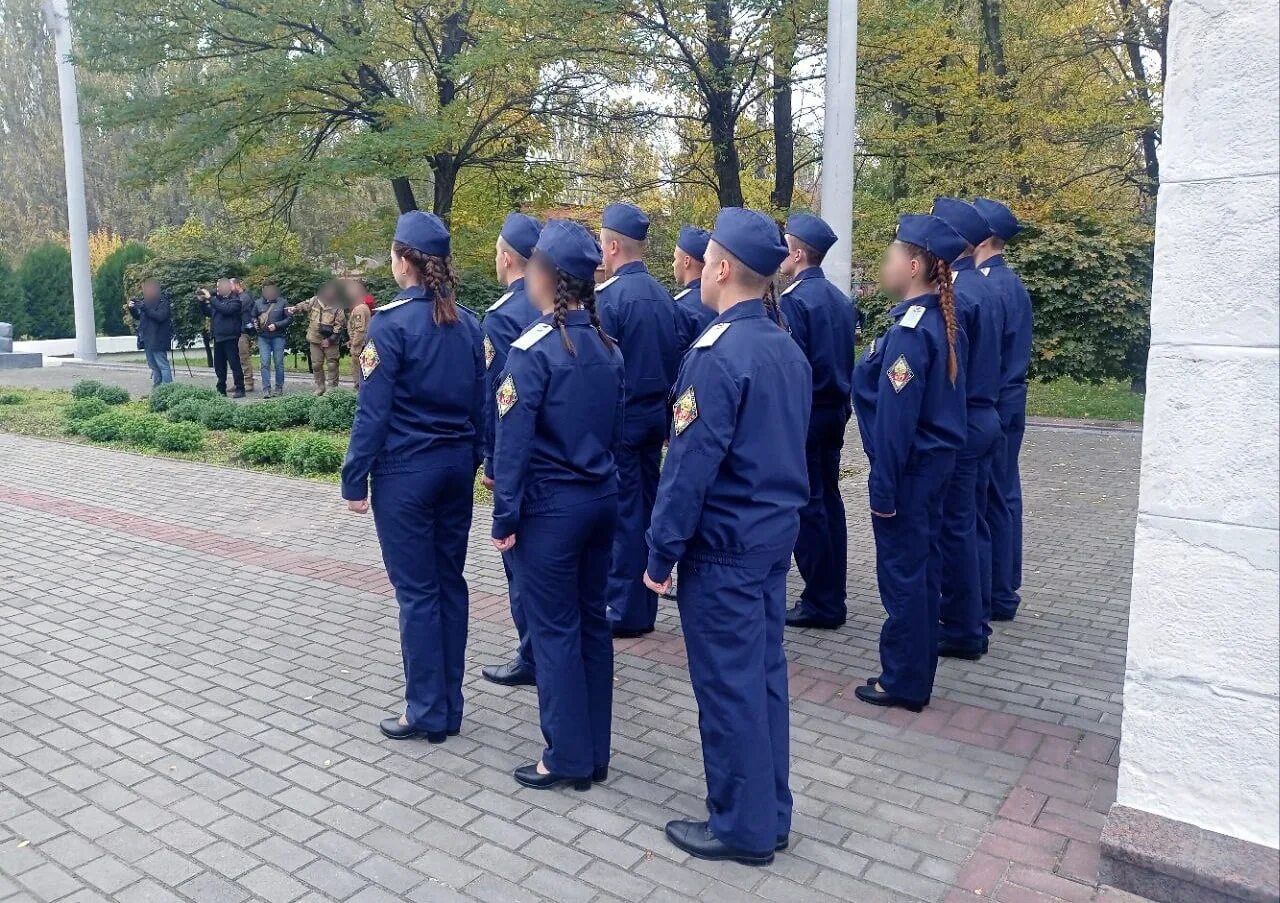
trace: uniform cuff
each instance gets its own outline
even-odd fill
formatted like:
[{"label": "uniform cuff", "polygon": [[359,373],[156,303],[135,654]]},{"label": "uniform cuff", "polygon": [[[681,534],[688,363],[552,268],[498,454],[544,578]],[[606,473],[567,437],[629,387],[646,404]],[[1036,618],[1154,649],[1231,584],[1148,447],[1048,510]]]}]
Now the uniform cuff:
[{"label": "uniform cuff", "polygon": [[495,539],[503,539],[515,533],[518,523],[518,519],[513,517],[501,517],[495,516],[492,523],[491,536]]},{"label": "uniform cuff", "polygon": [[649,554],[646,570],[650,579],[657,583],[661,583],[669,577],[675,566],[675,561],[661,556],[654,551]]},{"label": "uniform cuff", "polygon": [[361,501],[367,499],[368,495],[368,490],[367,479],[356,482],[348,482],[344,481],[342,484],[342,496],[344,500],[351,501]]},{"label": "uniform cuff", "polygon": [[870,495],[870,507],[873,511],[885,514],[896,513],[896,499],[894,495],[884,492],[872,492]]},{"label": "uniform cuff", "polygon": [[485,457],[483,461],[483,472],[485,477],[491,480],[494,480],[494,472],[492,464],[492,459],[489,457]]}]

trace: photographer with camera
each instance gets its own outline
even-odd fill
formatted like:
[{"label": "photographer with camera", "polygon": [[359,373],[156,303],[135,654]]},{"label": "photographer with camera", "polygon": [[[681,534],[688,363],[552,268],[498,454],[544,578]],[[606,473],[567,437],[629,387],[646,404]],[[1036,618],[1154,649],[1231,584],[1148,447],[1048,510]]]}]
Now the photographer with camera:
[{"label": "photographer with camera", "polygon": [[238,342],[238,354],[244,378],[246,392],[255,392],[254,374],[251,357],[257,330],[255,319],[255,300],[238,277],[232,277],[231,282],[232,291],[240,300],[243,319],[243,330]]},{"label": "photographer with camera", "polygon": [[323,286],[317,296],[299,304],[285,309],[291,315],[301,312],[309,312],[307,338],[310,348],[310,360],[315,383],[314,395],[321,396],[329,389],[337,388],[339,376],[340,336],[346,319],[341,284],[336,281],[330,281]]},{"label": "photographer with camera", "polygon": [[155,278],[148,278],[141,284],[142,296],[131,299],[127,307],[136,325],[139,347],[145,351],[146,361],[151,371],[153,386],[173,381],[173,376],[169,356],[173,335],[170,301]]},{"label": "photographer with camera", "polygon": [[225,396],[227,392],[227,370],[230,366],[234,385],[233,398],[245,398],[244,379],[239,352],[239,342],[243,331],[244,317],[239,296],[234,293],[229,279],[223,278],[218,280],[214,296],[205,288],[198,289],[196,293],[202,313],[210,319],[218,393]]},{"label": "photographer with camera", "polygon": [[261,378],[264,397],[273,396],[271,376],[273,363],[276,380],[274,395],[283,395],[284,391],[286,330],[291,320],[286,301],[279,293],[277,285],[270,280],[262,285],[262,296],[255,302],[253,319],[257,333],[257,340],[261,364]]}]

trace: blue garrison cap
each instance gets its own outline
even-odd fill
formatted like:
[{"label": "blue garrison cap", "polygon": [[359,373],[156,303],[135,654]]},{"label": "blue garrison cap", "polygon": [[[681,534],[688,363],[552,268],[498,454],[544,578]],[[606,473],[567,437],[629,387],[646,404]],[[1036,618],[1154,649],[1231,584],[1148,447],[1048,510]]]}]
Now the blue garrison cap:
[{"label": "blue garrison cap", "polygon": [[955,198],[939,197],[935,199],[931,213],[945,222],[957,232],[971,245],[976,246],[993,234],[991,226],[974,206],[963,200]]},{"label": "blue garrison cap", "polygon": [[603,211],[602,224],[603,228],[609,229],[636,240],[643,241],[647,239],[650,222],[646,214],[633,204],[621,202],[608,205]]},{"label": "blue garrison cap", "polygon": [[450,255],[450,235],[447,227],[437,215],[416,210],[402,214],[398,219],[394,237],[395,241],[416,249],[428,255],[444,257]]},{"label": "blue garrison cap", "polygon": [[763,276],[772,276],[788,254],[775,221],[761,212],[747,208],[730,207],[721,209],[717,217],[711,239],[756,273]]},{"label": "blue garrison cap", "polygon": [[526,258],[530,257],[539,237],[541,227],[537,220],[531,216],[517,212],[512,212],[507,215],[500,231],[500,236],[516,253]]},{"label": "blue garrison cap", "polygon": [[797,213],[791,215],[786,222],[785,233],[793,236],[813,248],[820,254],[824,254],[837,242],[837,236],[828,224],[819,217],[808,213]]},{"label": "blue garrison cap", "polygon": [[706,248],[711,236],[707,230],[689,225],[681,225],[676,245],[681,250],[698,261],[703,261]]},{"label": "blue garrison cap", "polygon": [[1023,227],[1009,207],[998,201],[979,197],[974,200],[973,205],[989,224],[994,235],[1006,241],[1010,240],[1021,231]]},{"label": "blue garrison cap", "polygon": [[965,239],[943,220],[933,215],[906,214],[899,217],[896,239],[924,248],[949,264],[966,251],[968,244]]},{"label": "blue garrison cap", "polygon": [[593,281],[595,272],[602,260],[601,250],[594,236],[579,223],[552,218],[543,228],[534,248],[550,260],[556,268],[575,278],[584,281]]}]

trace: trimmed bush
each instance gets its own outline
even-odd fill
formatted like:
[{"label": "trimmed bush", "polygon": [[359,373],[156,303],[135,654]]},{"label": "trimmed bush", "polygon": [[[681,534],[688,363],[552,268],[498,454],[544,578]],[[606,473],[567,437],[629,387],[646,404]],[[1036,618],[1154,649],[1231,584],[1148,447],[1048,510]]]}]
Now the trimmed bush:
[{"label": "trimmed bush", "polygon": [[197,450],[202,446],[205,434],[204,428],[197,423],[185,422],[177,422],[162,424],[157,431],[155,439],[156,448],[166,451],[188,452]]},{"label": "trimmed bush", "polygon": [[298,474],[323,474],[337,472],[342,466],[343,456],[337,444],[332,440],[322,436],[304,436],[293,443],[285,457],[285,465],[291,471]]},{"label": "trimmed bush", "polygon": [[79,430],[82,435],[94,442],[106,442],[120,439],[124,427],[132,420],[126,413],[116,410],[112,410],[89,419],[80,424]]},{"label": "trimmed bush", "polygon": [[322,396],[312,400],[309,421],[312,429],[335,432],[352,430],[356,408],[356,393],[344,390],[332,390]]},{"label": "trimmed bush", "polygon": [[151,411],[157,413],[165,412],[181,401],[191,399],[212,399],[220,397],[216,391],[210,388],[194,386],[189,384],[167,383],[154,388],[148,398],[148,406]]},{"label": "trimmed bush", "polygon": [[82,422],[107,412],[110,408],[105,402],[95,396],[76,398],[64,408],[64,415],[68,422]]},{"label": "trimmed bush", "polygon": [[16,405],[25,404],[26,397],[16,392],[0,392],[0,406],[9,405]]},{"label": "trimmed bush", "polygon": [[120,438],[131,444],[144,447],[154,446],[159,429],[167,423],[162,416],[154,414],[145,414],[132,419],[121,429]]},{"label": "trimmed bush", "polygon": [[104,384],[96,380],[80,380],[75,383],[70,391],[73,398],[83,398],[98,397],[100,390],[104,388]]},{"label": "trimmed bush", "polygon": [[276,432],[268,432],[247,438],[240,447],[238,457],[245,462],[262,465],[283,465],[294,441],[288,434]]},{"label": "trimmed bush", "polygon": [[200,402],[203,406],[199,420],[202,425],[209,429],[223,430],[233,428],[236,422],[237,405],[226,399],[221,398],[214,400],[207,400]]},{"label": "trimmed bush", "polygon": [[121,387],[113,385],[102,385],[98,390],[97,397],[109,405],[115,406],[127,403],[130,399],[129,392]]},{"label": "trimmed bush", "polygon": [[277,406],[263,402],[237,406],[235,428],[245,432],[268,432],[282,429],[285,425],[283,414]]},{"label": "trimmed bush", "polygon": [[282,420],[282,425],[287,427],[292,426],[301,426],[309,423],[314,399],[310,395],[303,393],[296,393],[261,403],[279,410]]},{"label": "trimmed bush", "polygon": [[210,405],[215,403],[212,399],[194,398],[186,398],[169,408],[165,415],[170,422],[181,422],[202,423],[205,412]]}]

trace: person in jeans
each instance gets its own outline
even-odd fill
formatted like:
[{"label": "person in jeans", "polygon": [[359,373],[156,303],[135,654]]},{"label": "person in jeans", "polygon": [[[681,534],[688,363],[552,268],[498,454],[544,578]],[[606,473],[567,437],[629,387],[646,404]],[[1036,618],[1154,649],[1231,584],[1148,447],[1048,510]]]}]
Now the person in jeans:
[{"label": "person in jeans", "polygon": [[200,300],[202,313],[210,319],[213,343],[214,361],[218,392],[225,396],[227,392],[227,368],[231,369],[234,388],[232,398],[245,398],[243,371],[239,355],[239,340],[243,330],[243,315],[240,297],[233,292],[230,279],[218,279],[216,294],[210,295],[207,289],[198,289],[197,296]]},{"label": "person in jeans", "polygon": [[254,376],[251,356],[254,342],[255,300],[240,278],[231,278],[231,292],[239,298],[243,320],[242,331],[237,344],[238,356],[244,378],[246,391],[250,393],[255,392]]},{"label": "person in jeans", "polygon": [[[254,316],[257,327],[258,345],[261,364],[261,380],[264,397],[283,394],[285,367],[284,363],[286,331],[291,319],[285,299],[280,296],[278,288],[274,282],[268,281],[263,284],[261,297],[255,301]],[[273,394],[271,375],[273,362],[275,375],[275,389]]]},{"label": "person in jeans", "polygon": [[142,297],[130,300],[130,312],[137,325],[139,341],[145,352],[146,361],[151,371],[153,386],[173,381],[173,376],[169,356],[173,336],[170,300],[162,290],[158,280],[150,278],[142,283]]}]

